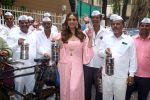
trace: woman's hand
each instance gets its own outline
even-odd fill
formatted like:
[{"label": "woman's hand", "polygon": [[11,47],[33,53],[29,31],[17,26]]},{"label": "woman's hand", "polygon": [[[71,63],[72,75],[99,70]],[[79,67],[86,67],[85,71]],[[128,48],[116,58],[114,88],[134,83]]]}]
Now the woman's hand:
[{"label": "woman's hand", "polygon": [[93,31],[92,31],[88,29],[84,32],[86,33],[88,38],[89,38],[88,46],[89,48],[93,47],[92,43],[93,45]]},{"label": "woman's hand", "polygon": [[89,39],[92,40],[93,36],[93,31],[89,29],[87,29],[85,33],[86,33]]}]

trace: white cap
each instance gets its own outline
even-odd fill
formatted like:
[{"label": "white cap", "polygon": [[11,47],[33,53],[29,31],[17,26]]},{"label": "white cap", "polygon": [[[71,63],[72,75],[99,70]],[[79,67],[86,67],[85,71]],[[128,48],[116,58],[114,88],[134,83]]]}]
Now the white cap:
[{"label": "white cap", "polygon": [[92,16],[93,16],[104,15],[102,14],[97,10],[94,10],[91,15]]},{"label": "white cap", "polygon": [[44,17],[42,20],[42,22],[51,22],[51,19],[48,17]]},{"label": "white cap", "polygon": [[6,11],[5,16],[13,16],[11,12],[7,12]]},{"label": "white cap", "polygon": [[34,17],[29,16],[28,15],[28,20],[31,21],[35,20],[32,18]]},{"label": "white cap", "polygon": [[109,18],[111,19],[109,20],[112,20],[116,18],[116,17],[120,15],[115,14],[112,14]]},{"label": "white cap", "polygon": [[150,18],[145,18],[140,22],[143,23],[149,23],[150,25]]},{"label": "white cap", "polygon": [[116,16],[112,21],[124,20],[123,19],[122,17],[118,15],[119,16]]},{"label": "white cap", "polygon": [[24,20],[28,20],[28,16],[26,15],[21,15],[20,17],[19,15],[18,21]]},{"label": "white cap", "polygon": [[50,17],[52,15],[50,13],[46,12],[45,14],[44,12],[44,17]]}]

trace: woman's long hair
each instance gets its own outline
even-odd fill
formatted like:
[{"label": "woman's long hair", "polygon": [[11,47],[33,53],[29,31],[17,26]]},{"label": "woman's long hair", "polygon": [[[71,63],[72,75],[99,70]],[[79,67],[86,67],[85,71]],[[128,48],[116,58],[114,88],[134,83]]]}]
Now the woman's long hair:
[{"label": "woman's long hair", "polygon": [[81,27],[81,26],[78,21],[78,17],[76,13],[72,12],[70,13],[68,13],[66,17],[66,19],[63,25],[65,26],[65,30],[64,28],[63,31],[62,30],[61,35],[63,43],[68,43],[69,37],[70,39],[73,34],[70,29],[68,25],[68,21],[70,16],[71,15],[75,16],[78,23],[78,27],[75,28],[75,35],[82,43],[85,38],[86,37],[84,33],[82,32]]}]

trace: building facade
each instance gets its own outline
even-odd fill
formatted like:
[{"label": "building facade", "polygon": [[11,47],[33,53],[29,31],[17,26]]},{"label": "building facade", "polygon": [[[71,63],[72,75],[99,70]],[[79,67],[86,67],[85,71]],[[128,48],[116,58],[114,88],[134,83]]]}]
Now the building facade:
[{"label": "building facade", "polygon": [[15,5],[15,6],[20,7],[26,9],[28,9],[41,10],[55,13],[60,14],[64,11],[62,10],[66,10],[66,12],[70,12],[71,11],[70,7],[69,0],[16,0]]}]

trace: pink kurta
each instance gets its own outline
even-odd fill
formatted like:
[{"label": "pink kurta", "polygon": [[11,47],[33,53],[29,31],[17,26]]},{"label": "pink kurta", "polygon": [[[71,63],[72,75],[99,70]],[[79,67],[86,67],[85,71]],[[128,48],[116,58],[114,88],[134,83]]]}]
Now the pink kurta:
[{"label": "pink kurta", "polygon": [[91,59],[93,54],[92,48],[88,48],[87,45],[88,42],[87,39],[83,42],[80,42],[80,40],[72,41],[68,41],[68,43],[62,45],[64,46],[60,49],[60,60],[58,64],[58,68],[60,75],[60,100],[84,100],[84,77],[83,68],[83,64],[87,64]]},{"label": "pink kurta", "polygon": [[134,39],[136,47],[137,56],[138,68],[137,66],[136,76],[141,77],[150,78],[150,36],[149,34],[148,38],[144,39],[141,38],[139,34],[135,36]]}]

